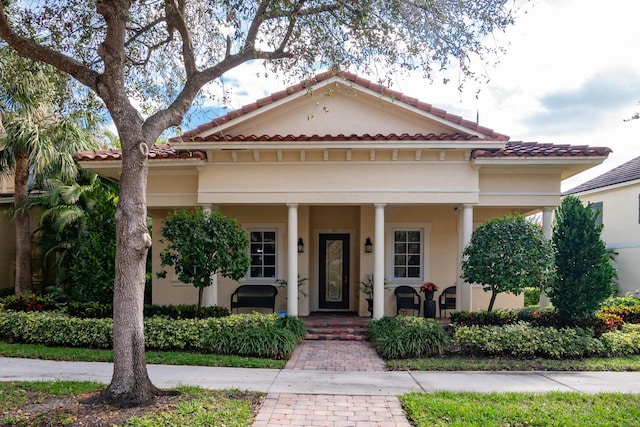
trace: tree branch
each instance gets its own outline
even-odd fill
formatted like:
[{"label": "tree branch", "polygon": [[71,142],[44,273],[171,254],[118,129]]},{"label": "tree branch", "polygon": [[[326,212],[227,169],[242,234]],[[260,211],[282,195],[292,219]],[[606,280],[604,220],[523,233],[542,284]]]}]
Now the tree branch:
[{"label": "tree branch", "polygon": [[180,5],[178,5],[178,0],[165,0],[165,8],[169,35],[173,27],[180,33],[182,43],[182,55],[185,67],[186,76],[189,76],[197,72],[195,57],[191,37],[184,18],[184,12],[185,2],[180,0]]},{"label": "tree branch", "polygon": [[72,58],[50,48],[38,44],[20,35],[14,31],[6,17],[4,5],[0,1],[0,37],[4,40],[22,56],[43,62],[53,66],[70,75],[91,89],[97,92],[99,82],[101,75],[87,66],[77,61]]}]

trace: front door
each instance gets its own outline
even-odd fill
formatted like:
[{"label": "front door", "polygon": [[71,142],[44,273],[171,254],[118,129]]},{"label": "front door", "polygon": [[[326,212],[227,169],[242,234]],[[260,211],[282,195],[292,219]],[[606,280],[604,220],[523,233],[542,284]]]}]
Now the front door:
[{"label": "front door", "polygon": [[320,234],[319,239],[319,309],[324,310],[349,310],[349,284],[350,280],[349,273],[349,234]]}]

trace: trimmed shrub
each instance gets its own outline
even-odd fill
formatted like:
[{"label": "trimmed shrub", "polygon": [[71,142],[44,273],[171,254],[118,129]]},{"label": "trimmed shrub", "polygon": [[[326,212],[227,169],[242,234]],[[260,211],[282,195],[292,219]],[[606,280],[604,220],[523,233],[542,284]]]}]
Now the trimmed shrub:
[{"label": "trimmed shrub", "polygon": [[633,325],[625,325],[619,330],[608,332],[602,335],[600,339],[602,342],[607,356],[622,356],[634,354],[640,354],[640,325],[635,324]]},{"label": "trimmed shrub", "polygon": [[523,287],[524,295],[524,303],[525,307],[531,307],[531,306],[535,307],[539,306],[539,302],[541,291],[541,287]]},{"label": "trimmed shrub", "polygon": [[618,307],[622,306],[625,307],[636,307],[640,306],[640,298],[629,295],[625,296],[611,297],[607,299],[602,303],[601,308],[605,308]]},{"label": "trimmed shrub", "polygon": [[519,358],[524,358],[538,356],[555,359],[568,358],[579,358],[589,355],[602,353],[603,345],[594,337],[591,330],[579,328],[568,328],[558,329],[551,327],[539,327],[535,328],[528,324],[521,322],[513,325],[497,326],[464,326],[456,328],[454,335],[454,340],[461,345],[462,352],[468,354],[478,354],[494,356],[505,356]]},{"label": "trimmed shrub", "polygon": [[440,324],[434,320],[417,317],[398,316],[396,317],[388,317],[372,321],[368,325],[366,331],[368,339],[374,342],[377,351],[384,359],[397,359],[421,357],[440,353],[451,343],[451,339]]},{"label": "trimmed shrub", "polygon": [[225,317],[231,314],[229,310],[225,307],[218,306],[200,307],[194,304],[189,305],[145,305],[144,310],[144,317],[163,316],[167,316],[173,319],[201,319]]},{"label": "trimmed shrub", "polygon": [[633,324],[640,324],[640,306],[628,306],[621,305],[617,306],[607,307],[602,308],[598,315],[601,316],[615,316],[620,318],[623,322]]},{"label": "trimmed shrub", "polygon": [[471,312],[467,311],[455,312],[451,314],[451,324],[458,326],[488,326],[492,325],[496,326],[517,323],[518,317],[516,313],[511,311],[499,310],[491,311],[481,310]]},{"label": "trimmed shrub", "polygon": [[[57,302],[47,297],[37,296],[32,294],[21,297],[10,296],[3,299],[0,303],[3,310],[28,311],[66,311],[71,317],[88,318],[113,318],[113,306],[109,303],[69,301],[71,302]],[[144,317],[165,316],[174,319],[201,319],[223,317],[230,315],[230,311],[225,307],[216,306],[204,307],[199,307],[195,304],[185,305],[144,305]]]},{"label": "trimmed shrub", "polygon": [[95,348],[103,349],[112,347],[112,319],[82,319],[70,317],[61,313],[49,312],[26,312],[6,311],[0,313],[0,339],[10,342],[15,342],[56,346]]},{"label": "trimmed shrub", "polygon": [[28,312],[35,311],[53,311],[61,309],[60,305],[50,299],[32,294],[27,294],[19,297],[12,295],[6,297],[0,301],[0,305],[3,310],[11,310]]},{"label": "trimmed shrub", "polygon": [[[301,320],[283,319],[277,314],[267,315],[257,313],[236,315],[221,318],[176,320],[161,316],[155,316],[144,320],[145,344],[146,349],[165,351],[177,350],[198,351],[248,356],[277,358],[281,359],[289,357],[302,337],[300,325],[304,326]],[[10,342],[41,344],[52,346],[95,348],[112,348],[112,319],[82,319],[55,312],[34,312],[0,311],[0,339]]]}]

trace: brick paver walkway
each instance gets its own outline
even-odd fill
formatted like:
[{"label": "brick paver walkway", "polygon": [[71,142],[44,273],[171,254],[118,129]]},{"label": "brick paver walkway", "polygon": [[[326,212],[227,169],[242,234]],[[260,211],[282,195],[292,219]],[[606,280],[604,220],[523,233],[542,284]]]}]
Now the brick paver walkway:
[{"label": "brick paver walkway", "polygon": [[343,371],[354,371],[367,372],[384,371],[384,362],[377,354],[374,348],[368,342],[362,341],[306,341],[297,347],[288,362],[285,369],[298,370]]},{"label": "brick paver walkway", "polygon": [[[269,393],[266,397],[252,427],[311,426],[338,427],[410,427],[396,396],[353,396],[340,394],[340,390],[336,390],[336,395],[287,394]],[[372,372],[384,370],[384,363],[369,343],[361,341],[304,341],[294,352],[284,369],[299,370],[344,371],[365,371]]]}]

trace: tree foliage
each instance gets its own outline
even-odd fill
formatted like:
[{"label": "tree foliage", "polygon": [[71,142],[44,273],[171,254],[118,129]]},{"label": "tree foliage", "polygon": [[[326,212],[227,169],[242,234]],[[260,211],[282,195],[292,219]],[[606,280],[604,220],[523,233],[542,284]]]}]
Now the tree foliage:
[{"label": "tree foliage", "polygon": [[149,380],[144,356],[143,311],[143,291],[147,253],[151,240],[146,224],[146,187],[148,149],[166,129],[180,124],[185,114],[210,82],[220,82],[227,72],[248,61],[257,60],[265,62],[265,72],[279,70],[298,78],[317,68],[359,66],[366,71],[379,69],[388,79],[399,67],[406,70],[421,69],[428,78],[453,61],[460,66],[460,76],[471,75],[470,61],[482,62],[497,48],[483,43],[486,37],[505,28],[513,22],[512,0],[461,0],[453,2],[382,0],[345,1],[341,0],[141,0],[48,0],[25,2],[2,0],[0,4],[0,37],[22,55],[45,62],[70,75],[100,98],[112,118],[122,145],[122,168],[116,229],[117,241],[114,304],[114,376],[103,397],[112,404],[148,404],[158,391]]},{"label": "tree foliage", "polygon": [[479,227],[473,232],[470,242],[466,247],[463,253],[465,257],[462,262],[462,278],[469,283],[478,283],[482,285],[485,292],[492,291],[488,311],[492,310],[497,294],[503,292],[509,292],[518,295],[522,292],[524,287],[540,287],[549,279],[553,272],[553,250],[550,242],[545,239],[541,229],[535,224],[516,214],[511,214],[504,217],[491,219]]},{"label": "tree foliage", "polygon": [[31,291],[32,270],[31,261],[31,234],[28,205],[30,185],[39,187],[46,178],[55,176],[64,179],[73,179],[77,173],[77,166],[72,157],[76,151],[96,147],[86,127],[86,122],[76,117],[64,116],[61,102],[67,77],[51,66],[19,57],[9,48],[0,46],[0,62],[3,71],[0,76],[0,174],[13,177],[15,192],[16,263],[15,292],[18,297]]},{"label": "tree foliage", "polygon": [[42,269],[55,268],[55,285],[51,287],[66,298],[75,301],[112,302],[115,270],[115,214],[118,197],[118,185],[82,169],[77,181],[67,184],[55,179],[50,179],[45,182],[41,196],[31,202],[31,206],[38,206],[44,209],[35,237],[40,249]]},{"label": "tree foliage", "polygon": [[[184,283],[191,284],[199,289],[199,306],[201,306],[203,289],[212,284],[212,276],[217,274],[237,280],[245,276],[251,263],[248,256],[248,239],[243,229],[238,225],[236,220],[226,217],[216,210],[210,211],[196,209],[192,211],[178,210],[171,213],[164,222],[161,232],[168,242],[168,246],[160,254],[161,262],[163,267],[173,267],[179,280]],[[157,274],[161,277],[166,277],[167,270],[164,270]]]},{"label": "tree foliage", "polygon": [[613,280],[615,273],[614,269],[610,263],[610,257],[603,242],[600,237],[603,226],[596,223],[598,215],[590,206],[583,206],[582,202],[574,196],[567,196],[555,212],[556,224],[553,234],[553,240],[556,250],[557,277],[548,290],[548,294],[553,305],[560,314],[570,318],[577,318],[594,313],[605,299],[611,296],[613,292]]}]

